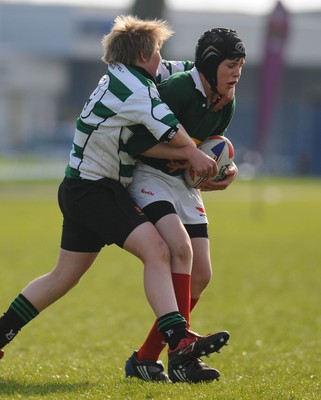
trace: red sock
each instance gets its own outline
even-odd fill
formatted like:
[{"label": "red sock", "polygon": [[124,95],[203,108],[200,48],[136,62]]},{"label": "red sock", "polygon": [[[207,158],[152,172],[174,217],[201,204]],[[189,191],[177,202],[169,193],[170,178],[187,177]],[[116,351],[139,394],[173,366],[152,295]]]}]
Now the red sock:
[{"label": "red sock", "polygon": [[187,322],[187,326],[191,325],[190,324],[190,314],[191,292],[191,275],[179,273],[172,273],[172,278],[177,302],[179,311],[181,315],[185,318]]},{"label": "red sock", "polygon": [[158,325],[156,320],[150,332],[145,341],[139,350],[137,354],[138,361],[144,361],[146,360],[157,361],[161,352],[166,344],[163,336],[158,330]]},{"label": "red sock", "polygon": [[[192,304],[190,297],[190,292],[191,276],[187,274],[176,273],[172,273],[172,277],[174,289],[179,310],[180,314],[186,319],[187,323],[188,328],[190,324],[190,303]],[[150,360],[154,361],[158,360],[160,354],[166,344],[163,343],[164,339],[162,335],[158,330],[157,321],[156,321],[153,326],[147,338],[142,346],[139,350],[137,354],[137,359],[140,361],[146,360]]]}]

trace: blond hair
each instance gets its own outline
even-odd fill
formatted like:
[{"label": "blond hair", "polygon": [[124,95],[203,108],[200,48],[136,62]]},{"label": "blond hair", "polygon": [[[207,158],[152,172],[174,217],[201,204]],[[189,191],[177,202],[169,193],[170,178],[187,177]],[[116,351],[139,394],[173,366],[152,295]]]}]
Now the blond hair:
[{"label": "blond hair", "polygon": [[157,49],[161,49],[164,43],[174,32],[168,25],[166,21],[158,19],[150,20],[142,20],[137,17],[129,15],[125,16],[121,15],[116,18],[110,33],[103,37],[102,42],[104,53],[102,60],[107,64],[116,62],[131,65],[135,64],[142,53],[148,61]]}]

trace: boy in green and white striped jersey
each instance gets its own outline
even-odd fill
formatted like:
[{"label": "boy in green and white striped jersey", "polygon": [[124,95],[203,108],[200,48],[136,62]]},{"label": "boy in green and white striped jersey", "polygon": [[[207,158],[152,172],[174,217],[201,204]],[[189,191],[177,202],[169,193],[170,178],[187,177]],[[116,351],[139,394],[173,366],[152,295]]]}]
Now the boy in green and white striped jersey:
[{"label": "boy in green and white striped jersey", "polygon": [[[132,16],[121,16],[116,18],[113,28],[103,39],[104,55],[103,59],[107,64],[107,71],[85,105],[78,119],[65,177],[59,188],[58,198],[63,217],[63,226],[60,250],[57,263],[53,270],[29,283],[11,304],[0,320],[0,349],[10,342],[20,330],[41,312],[68,292],[91,266],[103,247],[114,243],[139,258],[144,263],[144,285],[147,298],[158,320],[158,327],[170,349],[172,363],[179,366],[183,359],[198,356],[216,351],[225,344],[229,336],[226,331],[203,338],[196,335],[187,330],[185,317],[180,314],[176,299],[171,275],[170,256],[168,247],[153,225],[129,196],[126,187],[131,181],[135,161],[125,152],[125,145],[130,137],[142,126],[146,126],[157,140],[176,148],[181,148],[183,158],[188,160],[199,174],[213,176],[217,171],[216,163],[199,150],[167,106],[161,100],[157,91],[155,79],[160,61],[160,48],[173,32],[163,20],[144,21]],[[0,358],[4,355],[1,349]],[[187,286],[186,293],[190,290]]]}]

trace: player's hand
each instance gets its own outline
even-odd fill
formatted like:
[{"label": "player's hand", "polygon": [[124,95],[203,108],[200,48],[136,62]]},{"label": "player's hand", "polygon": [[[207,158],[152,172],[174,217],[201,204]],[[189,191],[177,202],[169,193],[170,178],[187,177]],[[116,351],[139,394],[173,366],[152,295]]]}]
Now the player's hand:
[{"label": "player's hand", "polygon": [[235,95],[235,87],[233,87],[226,95],[222,96],[219,100],[214,106],[212,110],[214,112],[216,112],[220,110],[220,109],[231,101],[232,101]]},{"label": "player's hand", "polygon": [[225,176],[223,180],[216,182],[212,181],[208,179],[203,182],[200,187],[200,191],[204,191],[225,190],[236,178],[238,173],[238,169],[235,163],[234,162],[224,171],[225,175]]},{"label": "player's hand", "polygon": [[194,170],[197,175],[203,177],[207,177],[209,178],[214,176],[217,174],[218,170],[217,164],[215,160],[207,155],[202,151],[195,147],[192,152],[188,159],[189,162],[192,166]]}]

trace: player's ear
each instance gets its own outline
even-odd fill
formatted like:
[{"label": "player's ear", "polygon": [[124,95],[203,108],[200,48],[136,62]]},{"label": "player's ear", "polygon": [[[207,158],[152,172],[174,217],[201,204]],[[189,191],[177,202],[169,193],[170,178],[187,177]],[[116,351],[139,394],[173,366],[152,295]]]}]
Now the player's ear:
[{"label": "player's ear", "polygon": [[149,61],[148,60],[143,50],[140,52],[140,60],[145,63]]}]

